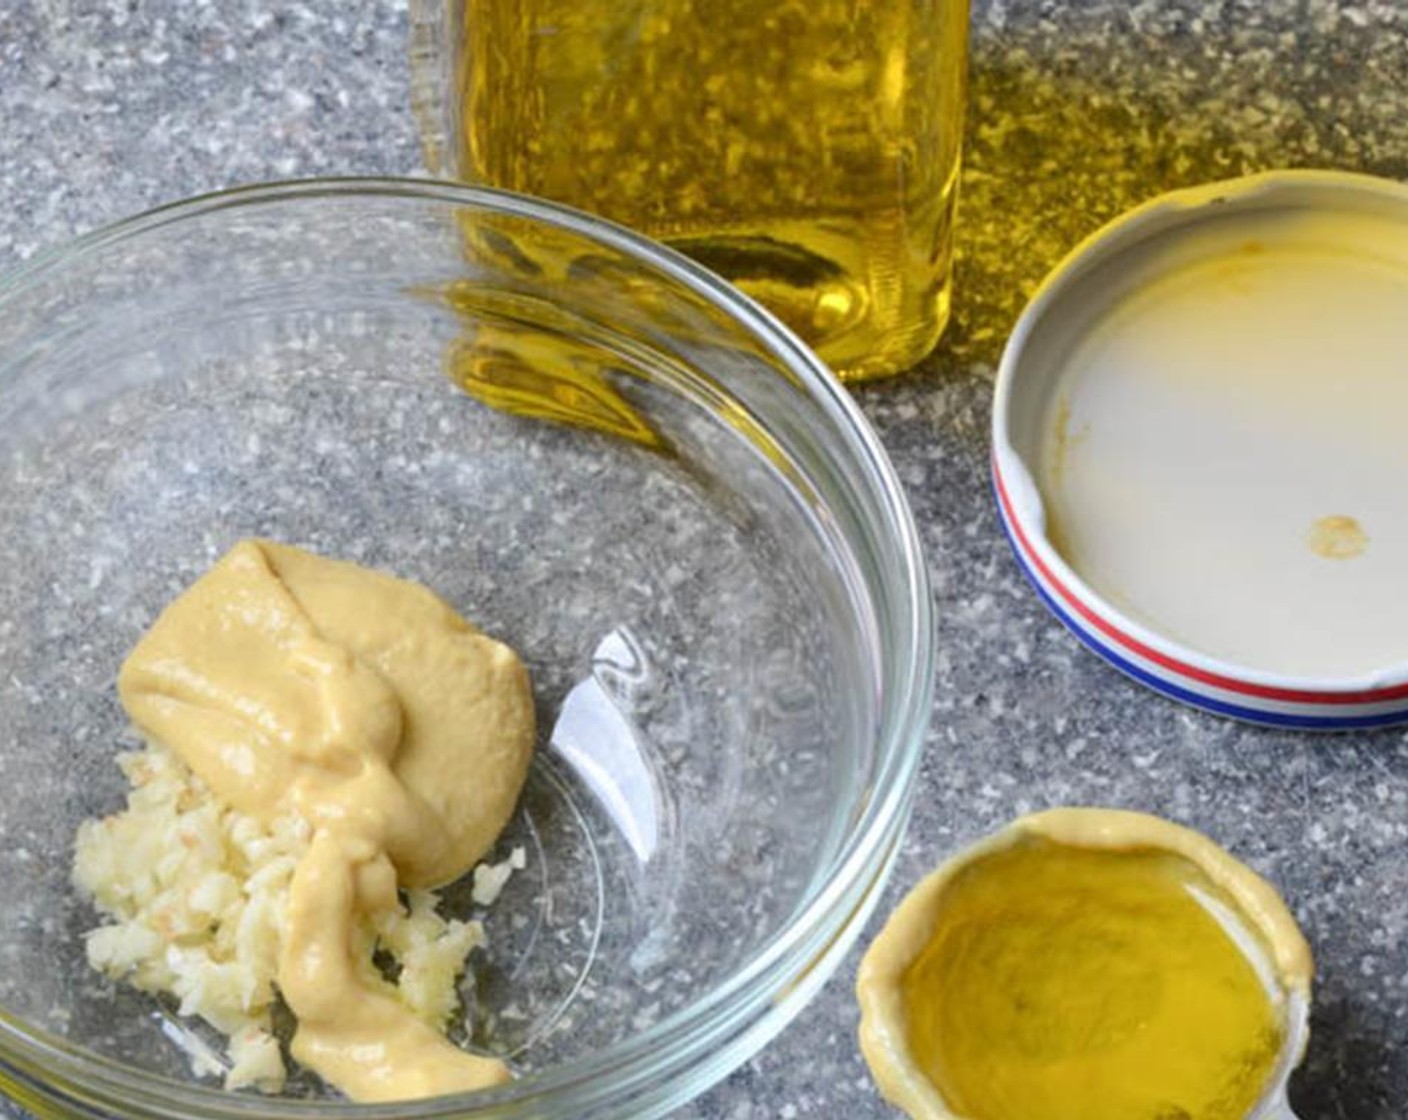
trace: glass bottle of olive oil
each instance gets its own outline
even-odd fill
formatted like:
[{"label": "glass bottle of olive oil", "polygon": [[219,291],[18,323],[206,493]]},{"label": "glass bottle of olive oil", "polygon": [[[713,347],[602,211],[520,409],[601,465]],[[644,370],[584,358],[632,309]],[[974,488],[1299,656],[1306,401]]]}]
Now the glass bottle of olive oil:
[{"label": "glass bottle of olive oil", "polygon": [[420,0],[414,26],[422,64],[428,39],[451,36],[455,49],[437,52],[441,98],[452,90],[440,116],[445,168],[459,178],[549,198],[606,216],[679,248],[765,303],[847,378],[890,374],[915,363],[933,347],[948,317],[953,230],[966,72],[968,0],[441,0]]}]

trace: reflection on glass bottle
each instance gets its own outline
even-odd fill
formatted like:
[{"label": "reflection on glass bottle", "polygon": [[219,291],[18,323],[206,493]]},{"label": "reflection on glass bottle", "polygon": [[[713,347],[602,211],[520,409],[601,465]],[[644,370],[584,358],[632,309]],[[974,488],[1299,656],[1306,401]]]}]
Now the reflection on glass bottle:
[{"label": "reflection on glass bottle", "polygon": [[453,0],[462,33],[453,118],[459,125],[449,156],[459,177],[555,199],[607,216],[679,247],[766,303],[844,375],[868,378],[913,364],[933,346],[948,316],[952,235],[966,71],[968,0]]}]

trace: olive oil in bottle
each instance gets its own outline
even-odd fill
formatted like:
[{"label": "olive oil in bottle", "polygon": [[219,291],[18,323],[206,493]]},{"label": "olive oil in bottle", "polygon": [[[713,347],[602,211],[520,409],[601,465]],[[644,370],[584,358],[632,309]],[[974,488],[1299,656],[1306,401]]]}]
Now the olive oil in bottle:
[{"label": "olive oil in bottle", "polygon": [[456,131],[449,154],[458,177],[557,200],[616,220],[682,250],[765,303],[845,377],[864,378],[892,373],[915,363],[933,347],[948,317],[952,244],[964,95],[968,0],[457,0],[459,23]]}]

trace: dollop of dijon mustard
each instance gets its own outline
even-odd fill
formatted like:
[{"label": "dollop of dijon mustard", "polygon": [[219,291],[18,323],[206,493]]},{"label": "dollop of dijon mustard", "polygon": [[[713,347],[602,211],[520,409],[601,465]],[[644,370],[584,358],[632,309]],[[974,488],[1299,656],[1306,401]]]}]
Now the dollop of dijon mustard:
[{"label": "dollop of dijon mustard", "polygon": [[479,633],[428,589],[414,583],[270,542],[242,541],[163,612],[125,661],[118,680],[121,701],[139,730],[176,752],[225,804],[264,818],[293,810],[312,826],[311,847],[293,875],[277,977],[280,992],[298,1020],[292,1055],[358,1101],[389,1101],[486,1088],[510,1079],[503,1063],[465,1053],[359,977],[354,934],[361,916],[394,905],[398,888],[429,888],[457,879],[487,852],[513,811],[530,763],[534,732],[532,697],[526,670],[513,651]]}]

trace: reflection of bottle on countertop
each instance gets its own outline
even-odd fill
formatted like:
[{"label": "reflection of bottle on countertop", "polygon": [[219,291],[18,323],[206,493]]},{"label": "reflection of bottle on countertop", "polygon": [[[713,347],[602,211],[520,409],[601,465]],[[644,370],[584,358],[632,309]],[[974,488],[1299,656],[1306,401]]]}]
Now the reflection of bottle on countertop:
[{"label": "reflection of bottle on countertop", "polygon": [[420,0],[414,28],[418,83],[431,156],[461,178],[554,199],[612,218],[683,250],[767,304],[844,376],[862,378],[894,372],[916,362],[933,346],[948,316],[950,261],[966,69],[968,0],[880,2],[831,0],[447,0]]}]

